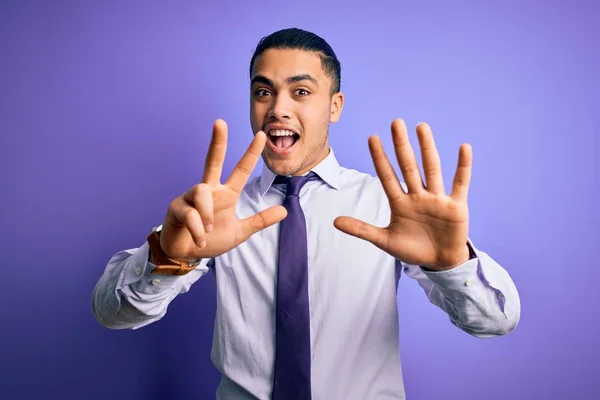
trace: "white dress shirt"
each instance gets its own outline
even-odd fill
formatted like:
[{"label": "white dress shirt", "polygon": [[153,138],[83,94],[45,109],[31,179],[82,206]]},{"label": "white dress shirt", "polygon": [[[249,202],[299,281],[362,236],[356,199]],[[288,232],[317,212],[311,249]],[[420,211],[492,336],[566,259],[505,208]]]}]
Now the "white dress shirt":
[{"label": "white dress shirt", "polygon": [[[368,242],[343,233],[334,227],[333,220],[340,215],[352,216],[378,226],[387,226],[391,217],[388,201],[378,178],[339,165],[332,150],[314,170],[322,180],[308,182],[300,193],[300,201],[306,217],[308,240],[308,268],[312,362],[312,400],[354,400],[405,399],[398,340],[397,285],[402,272],[419,283],[430,302],[446,312],[452,324],[474,336],[484,338],[506,334],[516,326],[520,317],[520,299],[516,288],[508,273],[488,255],[471,244],[477,257],[451,270],[440,272],[425,271],[420,267],[403,263]],[[178,295],[187,292],[192,284],[210,271],[216,276],[217,307],[211,359],[223,376],[217,391],[217,399],[270,399],[273,379],[275,325],[276,264],[279,223],[255,234],[242,244],[219,257],[204,261],[193,271],[181,277],[152,275],[147,242],[137,248],[119,252],[111,258],[93,293],[93,311],[100,324],[113,329],[136,329],[157,321],[165,315],[169,303]],[[237,212],[239,218],[245,218],[274,205],[282,204],[285,194],[282,185],[273,185],[275,174],[264,166],[261,176],[250,179],[238,201]]]}]

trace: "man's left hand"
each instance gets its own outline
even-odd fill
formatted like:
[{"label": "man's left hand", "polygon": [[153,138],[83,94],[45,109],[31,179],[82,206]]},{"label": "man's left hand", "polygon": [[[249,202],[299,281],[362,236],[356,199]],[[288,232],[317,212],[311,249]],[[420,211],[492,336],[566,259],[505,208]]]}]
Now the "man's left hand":
[{"label": "man's left hand", "polygon": [[369,147],[376,171],[388,199],[391,210],[391,218],[388,227],[380,228],[351,217],[338,217],[334,222],[335,227],[343,232],[368,241],[405,263],[419,265],[429,269],[438,271],[451,269],[469,260],[468,237],[468,213],[467,200],[472,164],[472,149],[467,143],[460,147],[457,167],[452,187],[452,191],[449,195],[445,194],[439,155],[436,148],[430,127],[424,123],[418,125],[416,129],[422,156],[425,181],[421,176],[404,122],[398,118],[392,124],[392,136],[397,160],[405,182],[407,190],[403,189],[378,137],[374,136],[369,138]]}]

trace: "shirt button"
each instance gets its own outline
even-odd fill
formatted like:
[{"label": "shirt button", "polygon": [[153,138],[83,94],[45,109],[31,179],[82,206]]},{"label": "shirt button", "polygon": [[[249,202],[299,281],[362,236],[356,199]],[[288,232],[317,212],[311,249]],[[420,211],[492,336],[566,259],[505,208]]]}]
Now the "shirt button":
[{"label": "shirt button", "polygon": [[469,279],[470,280],[465,281],[465,286],[471,286],[473,283],[473,281]]},{"label": "shirt button", "polygon": [[155,286],[159,284],[160,282],[160,280],[158,279],[154,279],[151,281],[152,285],[156,285]]},{"label": "shirt button", "polygon": [[140,275],[142,270],[141,269],[140,267],[137,267],[135,271],[136,275],[138,276]]}]

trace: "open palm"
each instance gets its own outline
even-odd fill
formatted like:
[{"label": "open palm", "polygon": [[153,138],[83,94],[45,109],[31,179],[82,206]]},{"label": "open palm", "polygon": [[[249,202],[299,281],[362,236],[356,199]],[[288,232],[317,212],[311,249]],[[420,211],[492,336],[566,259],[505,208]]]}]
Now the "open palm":
[{"label": "open palm", "polygon": [[375,168],[389,201],[391,213],[390,224],[386,227],[380,228],[351,217],[338,217],[334,223],[339,230],[368,241],[405,263],[419,265],[435,270],[449,269],[467,260],[469,253],[467,245],[468,231],[468,213],[467,200],[472,164],[472,153],[469,145],[461,145],[459,153],[458,164],[450,195],[445,194],[439,156],[428,124],[421,124],[416,128],[421,149],[425,179],[422,179],[404,122],[398,119],[392,123],[392,136],[396,155],[407,189],[403,189],[378,137],[374,136],[369,138],[369,147]]},{"label": "open palm", "polygon": [[221,183],[221,176],[227,148],[227,124],[219,119],[214,125],[212,138],[205,164],[204,176],[202,182],[194,186],[188,191],[171,202],[166,215],[160,240],[161,247],[170,257],[186,261],[219,256],[247,240],[251,235],[280,221],[286,217],[287,213],[286,209],[279,205],[268,208],[244,219],[239,219],[236,214],[236,205],[243,189],[256,165],[267,140],[264,132],[258,132],[226,182]]}]

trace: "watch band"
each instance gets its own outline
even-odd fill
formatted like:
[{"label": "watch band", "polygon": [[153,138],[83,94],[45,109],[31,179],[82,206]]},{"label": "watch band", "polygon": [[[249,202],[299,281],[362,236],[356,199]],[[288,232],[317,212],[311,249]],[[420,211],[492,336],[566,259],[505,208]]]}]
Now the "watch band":
[{"label": "watch band", "polygon": [[147,239],[151,255],[156,263],[156,267],[151,272],[151,274],[182,276],[192,271],[200,264],[200,260],[190,263],[182,261],[178,261],[171,258],[166,255],[160,246],[160,234],[154,230],[148,235]]}]

